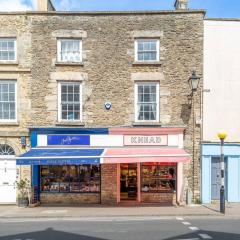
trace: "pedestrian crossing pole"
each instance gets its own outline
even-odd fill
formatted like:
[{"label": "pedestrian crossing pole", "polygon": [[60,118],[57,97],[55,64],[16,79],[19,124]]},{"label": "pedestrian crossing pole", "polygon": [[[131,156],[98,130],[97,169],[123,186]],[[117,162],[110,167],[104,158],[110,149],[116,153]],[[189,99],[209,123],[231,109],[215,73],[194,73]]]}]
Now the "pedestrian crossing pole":
[{"label": "pedestrian crossing pole", "polygon": [[223,214],[225,214],[225,182],[224,178],[225,172],[224,154],[224,141],[227,136],[226,132],[222,131],[218,133],[218,136],[221,142],[220,152],[221,152],[220,160],[221,164],[221,180],[220,197],[220,212]]}]

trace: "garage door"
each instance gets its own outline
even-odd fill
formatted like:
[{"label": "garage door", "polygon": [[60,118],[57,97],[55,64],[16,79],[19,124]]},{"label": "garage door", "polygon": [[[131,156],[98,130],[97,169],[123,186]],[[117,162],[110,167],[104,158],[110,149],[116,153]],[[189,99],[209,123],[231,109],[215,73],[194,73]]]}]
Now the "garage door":
[{"label": "garage door", "polygon": [[0,204],[11,204],[16,203],[16,190],[15,186],[16,176],[16,160],[12,160],[7,159],[3,160],[4,159],[0,159]]}]

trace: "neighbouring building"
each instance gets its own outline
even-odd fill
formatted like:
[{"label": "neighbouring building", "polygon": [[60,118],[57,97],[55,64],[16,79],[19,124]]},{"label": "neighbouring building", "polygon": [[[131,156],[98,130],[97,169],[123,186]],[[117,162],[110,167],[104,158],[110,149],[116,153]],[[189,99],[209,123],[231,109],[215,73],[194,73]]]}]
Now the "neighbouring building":
[{"label": "neighbouring building", "polygon": [[[8,103],[11,118],[11,96],[15,85],[15,110],[17,114],[13,116],[14,124],[11,129],[7,125],[9,119],[2,121],[8,135],[3,137],[3,141],[9,139],[14,129],[18,133],[10,147],[16,146],[17,163],[22,178],[29,178],[35,191],[35,197],[42,203],[64,203],[72,204],[91,203],[114,204],[125,202],[160,203],[176,204],[186,202],[186,192],[197,202],[200,196],[200,176],[201,100],[200,102],[203,76],[203,21],[205,13],[203,10],[189,10],[185,0],[176,0],[176,10],[168,11],[92,12],[56,12],[48,0],[36,12],[0,13],[0,55],[2,42],[12,39],[16,42],[13,48],[11,41],[1,50],[11,58],[13,51],[17,57],[14,62],[0,60],[0,82],[7,90],[7,96],[2,89],[2,99]],[[194,69],[201,78],[198,90],[192,94],[188,81]]]},{"label": "neighbouring building", "polygon": [[204,77],[203,106],[203,137],[201,167],[201,186],[201,198],[203,203],[209,203],[214,200],[219,200],[221,183],[220,154],[220,141],[216,134],[224,128],[228,135],[225,141],[224,151],[225,155],[225,176],[226,200],[230,202],[240,202],[240,119],[239,114],[240,110],[240,106],[238,102],[239,94],[239,80],[240,76],[238,55],[240,54],[240,49],[239,45],[240,37],[240,21],[232,19],[206,19],[204,22]]}]

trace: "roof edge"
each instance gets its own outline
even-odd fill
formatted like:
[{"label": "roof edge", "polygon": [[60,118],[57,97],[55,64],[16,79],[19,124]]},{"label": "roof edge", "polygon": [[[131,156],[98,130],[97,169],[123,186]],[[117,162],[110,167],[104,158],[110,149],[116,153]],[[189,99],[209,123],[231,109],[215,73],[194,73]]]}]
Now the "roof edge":
[{"label": "roof edge", "polygon": [[4,12],[0,12],[0,15],[141,15],[150,14],[148,15],[155,14],[192,14],[196,13],[205,15],[206,14],[206,10],[202,9],[197,9],[199,10],[159,10],[129,11],[81,11],[77,12],[65,11],[22,11]]},{"label": "roof edge", "polygon": [[240,21],[240,18],[205,18],[204,21],[206,20],[209,21]]}]

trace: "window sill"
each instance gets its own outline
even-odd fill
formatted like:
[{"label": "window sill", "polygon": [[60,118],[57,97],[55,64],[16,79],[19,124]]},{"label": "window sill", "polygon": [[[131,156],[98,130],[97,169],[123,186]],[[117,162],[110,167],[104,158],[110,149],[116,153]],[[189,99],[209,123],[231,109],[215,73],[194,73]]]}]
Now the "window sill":
[{"label": "window sill", "polygon": [[0,120],[0,126],[19,126],[19,122],[1,122]]},{"label": "window sill", "polygon": [[164,63],[162,61],[158,61],[148,62],[136,62],[138,61],[132,63],[133,67],[134,66],[149,65],[160,66]]},{"label": "window sill", "polygon": [[14,65],[19,65],[18,61],[0,61],[0,65],[7,65],[14,66],[12,65],[16,66]]},{"label": "window sill", "polygon": [[163,125],[159,122],[133,122],[132,125],[135,126],[160,126]]},{"label": "window sill", "polygon": [[56,61],[55,66],[84,66],[84,63],[82,62],[57,62]]},{"label": "window sill", "polygon": [[84,126],[86,125],[82,122],[78,121],[70,122],[72,121],[66,121],[62,122],[58,122],[54,125],[59,126]]}]

